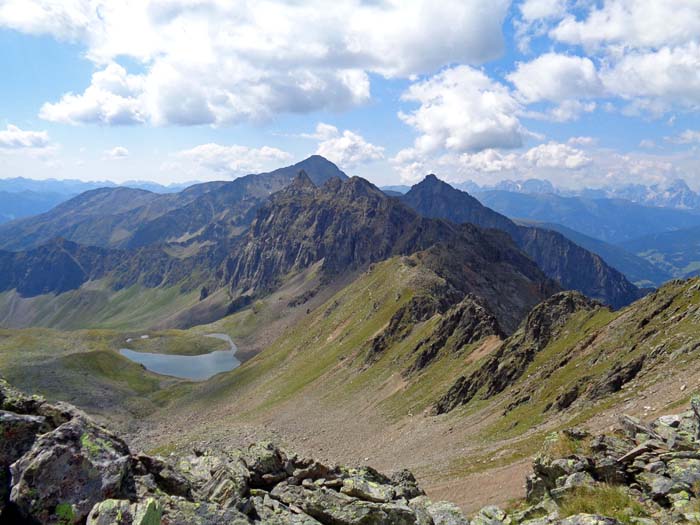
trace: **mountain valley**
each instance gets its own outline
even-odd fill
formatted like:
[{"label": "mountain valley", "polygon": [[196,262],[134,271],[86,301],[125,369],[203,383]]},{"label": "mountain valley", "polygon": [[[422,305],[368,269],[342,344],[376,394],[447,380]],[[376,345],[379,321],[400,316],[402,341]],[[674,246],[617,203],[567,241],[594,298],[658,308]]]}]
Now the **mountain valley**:
[{"label": "mountain valley", "polygon": [[[267,439],[326,464],[371,465],[386,472],[409,467],[431,499],[450,500],[471,515],[487,504],[506,505],[522,497],[532,458],[548,434],[574,426],[597,432],[608,428],[621,412],[647,418],[662,415],[689,401],[700,385],[697,369],[700,280],[671,281],[654,290],[640,290],[604,259],[546,225],[514,222],[431,175],[402,195],[388,195],[364,179],[347,176],[325,159],[314,157],[295,166],[226,183],[211,183],[164,195],[123,188],[89,191],[37,217],[11,223],[0,230],[5,248],[0,254],[0,375],[18,388],[74,404],[124,435],[131,446],[153,455],[186,454],[194,447],[223,455]],[[242,366],[200,382],[155,374],[121,355],[120,349],[191,356],[221,350],[224,343],[206,335],[227,334],[236,343]]]}]

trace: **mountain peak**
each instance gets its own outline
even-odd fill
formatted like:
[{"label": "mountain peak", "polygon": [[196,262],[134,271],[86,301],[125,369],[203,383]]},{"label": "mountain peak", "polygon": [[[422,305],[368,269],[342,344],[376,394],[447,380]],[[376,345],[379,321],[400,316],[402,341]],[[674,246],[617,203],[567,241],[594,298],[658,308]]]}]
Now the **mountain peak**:
[{"label": "mountain peak", "polygon": [[423,180],[414,187],[426,187],[438,189],[443,189],[443,190],[448,188],[453,191],[460,191],[455,189],[447,183],[439,178],[434,174],[427,174]]},{"label": "mountain peak", "polygon": [[315,184],[320,185],[330,178],[337,177],[345,181],[349,178],[343,171],[339,169],[337,165],[325,158],[319,155],[313,155],[292,166],[295,170],[303,170],[308,173]]}]

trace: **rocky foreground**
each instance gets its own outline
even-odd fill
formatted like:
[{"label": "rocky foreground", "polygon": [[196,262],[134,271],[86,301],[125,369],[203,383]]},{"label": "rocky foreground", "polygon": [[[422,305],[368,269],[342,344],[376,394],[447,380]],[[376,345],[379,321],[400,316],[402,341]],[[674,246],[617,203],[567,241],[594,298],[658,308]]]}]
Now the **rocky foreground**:
[{"label": "rocky foreground", "polygon": [[694,523],[700,520],[700,401],[693,404],[694,410],[678,416],[664,416],[648,426],[625,416],[620,430],[614,434],[594,437],[582,431],[567,431],[552,436],[534,462],[534,473],[527,481],[527,502],[508,512],[489,506],[469,520],[451,503],[430,501],[407,470],[388,477],[369,467],[353,468],[331,466],[284,452],[269,443],[259,443],[244,450],[220,456],[201,450],[185,457],[164,458],[132,453],[126,443],[69,404],[47,402],[38,396],[26,396],[0,380],[0,524],[179,525],[257,524],[348,525],[396,524],[401,525],[613,525],[623,523]]}]

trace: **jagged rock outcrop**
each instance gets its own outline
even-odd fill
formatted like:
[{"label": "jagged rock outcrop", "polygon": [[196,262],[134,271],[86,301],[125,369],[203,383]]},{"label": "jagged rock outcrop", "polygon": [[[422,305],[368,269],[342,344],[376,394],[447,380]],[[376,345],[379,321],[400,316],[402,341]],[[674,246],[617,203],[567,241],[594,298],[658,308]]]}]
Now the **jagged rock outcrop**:
[{"label": "jagged rock outcrop", "polygon": [[413,352],[417,355],[413,364],[406,370],[405,375],[410,375],[423,369],[439,356],[440,352],[448,351],[457,352],[467,345],[477,342],[488,336],[504,336],[496,318],[476,297],[469,295],[458,304],[446,312],[434,332],[427,338],[419,343]]},{"label": "jagged rock outcrop", "polygon": [[596,255],[581,247],[555,231],[533,227],[519,226],[508,218],[484,206],[476,199],[467,193],[454,188],[431,174],[399,199],[424,216],[449,220],[456,223],[471,223],[481,227],[497,229],[508,233],[517,245],[534,260],[547,276],[559,282],[564,289],[577,290],[588,296],[602,301],[616,309],[626,305],[645,295],[623,275]]},{"label": "jagged rock outcrop", "polygon": [[410,472],[401,470],[389,478],[369,467],[354,468],[324,465],[314,460],[286,453],[270,443],[259,443],[246,449],[218,455],[199,450],[188,456],[163,458],[132,453],[122,440],[70,405],[48,403],[38,397],[25,396],[0,380],[0,515],[0,524],[32,523],[58,525],[231,525],[274,524],[367,525],[387,523],[409,525],[470,524],[454,505],[429,501]]},{"label": "jagged rock outcrop", "polygon": [[517,332],[507,339],[500,349],[487,358],[484,364],[468,376],[461,377],[437,403],[434,411],[439,414],[451,411],[458,406],[468,403],[480,392],[483,399],[487,399],[502,392],[520,378],[539,351],[541,351],[557,336],[559,331],[573,314],[582,311],[589,311],[602,306],[577,292],[563,292],[553,296],[533,309],[528,315]]},{"label": "jagged rock outcrop", "polygon": [[443,312],[450,304],[449,292],[436,297],[421,295],[412,298],[393,315],[387,327],[379,334],[372,339],[369,350],[365,359],[366,364],[370,364],[378,359],[384,351],[410,334],[416,324],[428,319],[438,312]]},{"label": "jagged rock outcrop", "polygon": [[[700,517],[700,398],[693,398],[692,409],[680,414],[663,416],[648,424],[629,416],[622,416],[616,429],[609,433],[594,435],[582,430],[570,429],[555,433],[548,437],[542,450],[533,460],[533,473],[527,479],[527,506],[508,515],[502,511],[498,519],[487,523],[504,525],[508,524],[537,525],[572,523],[639,524],[684,524],[697,523]],[[563,518],[566,514],[583,507],[597,508],[601,515],[584,517],[580,515]],[[533,514],[545,515],[536,519],[526,519]]]}]

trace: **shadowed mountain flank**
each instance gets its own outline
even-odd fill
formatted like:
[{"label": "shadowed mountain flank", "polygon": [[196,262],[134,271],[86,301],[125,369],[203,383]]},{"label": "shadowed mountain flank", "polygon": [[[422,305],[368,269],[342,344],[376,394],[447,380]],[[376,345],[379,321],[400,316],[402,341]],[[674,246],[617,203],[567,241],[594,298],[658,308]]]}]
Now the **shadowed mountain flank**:
[{"label": "shadowed mountain flank", "polygon": [[549,277],[558,281],[563,288],[577,290],[589,296],[607,303],[616,308],[626,305],[644,295],[618,271],[610,267],[598,256],[580,247],[557,232],[531,227],[519,226],[506,217],[484,206],[467,193],[456,189],[438,179],[434,175],[430,175],[399,199],[424,216],[446,219],[458,223],[469,222],[484,228],[494,228],[508,233],[519,247],[532,258]]}]

